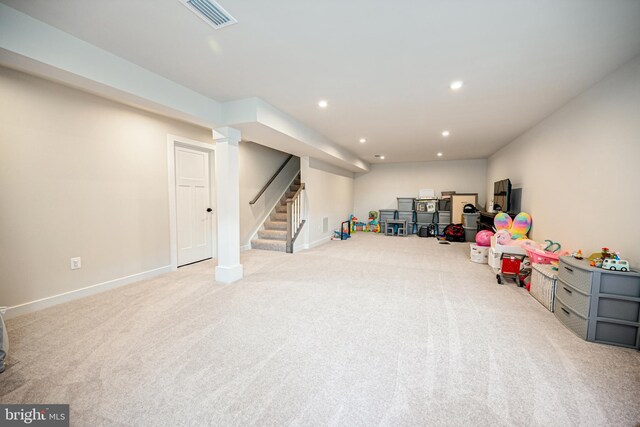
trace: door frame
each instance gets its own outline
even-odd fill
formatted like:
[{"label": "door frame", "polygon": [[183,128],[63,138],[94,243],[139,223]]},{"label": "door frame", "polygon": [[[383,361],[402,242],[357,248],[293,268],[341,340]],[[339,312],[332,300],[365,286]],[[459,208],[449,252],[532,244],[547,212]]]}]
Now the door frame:
[{"label": "door frame", "polygon": [[[215,145],[212,143],[206,143],[179,136],[167,134],[167,159],[168,181],[169,211],[170,262],[171,271],[177,271],[178,248],[177,237],[177,218],[176,195],[176,186],[175,147],[179,146],[209,153],[209,166],[210,196],[211,204],[214,205],[216,200],[215,195]],[[217,254],[217,205],[213,211],[211,218],[212,258],[216,258]]]}]

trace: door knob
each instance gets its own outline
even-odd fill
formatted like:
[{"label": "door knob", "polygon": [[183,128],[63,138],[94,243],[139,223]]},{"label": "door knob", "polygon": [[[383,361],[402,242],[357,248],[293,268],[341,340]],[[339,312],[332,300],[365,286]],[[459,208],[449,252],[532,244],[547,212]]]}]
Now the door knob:
[{"label": "door knob", "polygon": [[212,208],[207,208],[206,212],[207,211],[208,212],[212,212]]}]

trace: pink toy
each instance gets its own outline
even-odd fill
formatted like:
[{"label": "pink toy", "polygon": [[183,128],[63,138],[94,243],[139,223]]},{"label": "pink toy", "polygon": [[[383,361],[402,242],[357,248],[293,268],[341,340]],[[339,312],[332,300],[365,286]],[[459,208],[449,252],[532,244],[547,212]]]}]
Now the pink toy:
[{"label": "pink toy", "polygon": [[486,247],[491,245],[491,238],[494,234],[492,231],[488,230],[482,230],[476,234],[476,238],[475,239],[478,246],[484,246]]},{"label": "pink toy", "polygon": [[495,235],[497,243],[501,245],[508,245],[511,241],[511,235],[508,230],[504,229],[498,231]]}]

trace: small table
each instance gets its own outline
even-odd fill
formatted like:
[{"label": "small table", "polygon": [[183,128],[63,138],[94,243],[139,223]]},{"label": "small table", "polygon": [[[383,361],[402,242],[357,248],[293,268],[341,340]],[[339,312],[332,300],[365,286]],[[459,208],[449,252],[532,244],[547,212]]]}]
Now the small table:
[{"label": "small table", "polygon": [[387,219],[385,227],[386,228],[385,233],[388,236],[392,236],[396,233],[394,231],[397,226],[397,236],[408,236],[407,221],[403,219]]}]

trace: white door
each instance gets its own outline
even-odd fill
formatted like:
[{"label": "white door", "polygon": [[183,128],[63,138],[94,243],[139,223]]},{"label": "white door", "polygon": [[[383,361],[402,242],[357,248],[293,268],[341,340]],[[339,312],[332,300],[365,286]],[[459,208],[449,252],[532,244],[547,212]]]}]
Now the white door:
[{"label": "white door", "polygon": [[176,200],[178,256],[176,261],[179,266],[211,258],[213,245],[211,228],[212,220],[212,213],[210,185],[209,153],[176,146],[175,151],[176,175]]}]

